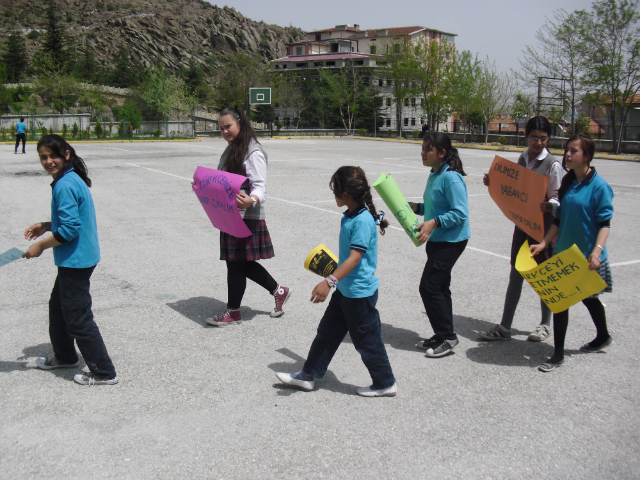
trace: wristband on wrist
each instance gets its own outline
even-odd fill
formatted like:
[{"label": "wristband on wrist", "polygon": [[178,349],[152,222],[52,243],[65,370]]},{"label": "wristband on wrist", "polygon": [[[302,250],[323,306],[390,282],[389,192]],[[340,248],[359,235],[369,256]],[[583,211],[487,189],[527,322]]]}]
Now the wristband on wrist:
[{"label": "wristband on wrist", "polygon": [[331,288],[337,287],[339,281],[335,276],[331,275],[329,275],[326,279],[329,286]]},{"label": "wristband on wrist", "polygon": [[604,247],[600,245],[596,245],[596,247],[600,248],[602,252],[604,249]]}]

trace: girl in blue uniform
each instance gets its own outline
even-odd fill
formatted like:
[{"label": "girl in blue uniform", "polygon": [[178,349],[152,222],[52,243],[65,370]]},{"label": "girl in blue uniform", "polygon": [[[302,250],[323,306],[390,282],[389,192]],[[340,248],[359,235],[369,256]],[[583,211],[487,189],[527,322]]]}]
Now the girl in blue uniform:
[{"label": "girl in blue uniform", "polygon": [[446,134],[435,132],[425,135],[422,148],[422,161],[424,166],[431,167],[431,172],[423,195],[424,203],[409,203],[415,214],[424,215],[425,221],[416,228],[421,231],[417,238],[422,242],[426,242],[426,252],[428,257],[419,286],[419,291],[434,334],[431,338],[419,343],[416,347],[426,350],[427,357],[440,357],[448,354],[459,342],[454,331],[452,306],[450,286],[452,269],[466,247],[470,234],[467,188],[462,176],[466,175],[456,148],[452,147],[450,139]]},{"label": "girl in blue uniform", "polygon": [[79,361],[74,345],[75,341],[90,372],[75,375],[74,380],[81,385],[112,385],[118,383],[118,378],[91,310],[90,278],[100,258],[95,211],[89,188],[91,184],[85,163],[62,137],[57,135],[46,135],[36,144],[42,166],[52,177],[51,221],[37,223],[24,230],[25,239],[34,240],[50,230],[52,235],[31,245],[23,256],[28,259],[40,256],[45,249],[53,248],[54,261],[58,271],[49,303],[49,331],[54,355],[48,358],[41,357],[36,362],[38,368],[46,370],[78,367]]},{"label": "girl in blue uniform", "polygon": [[277,378],[284,383],[308,391],[314,390],[315,381],[323,378],[331,360],[348,332],[372,378],[373,384],[369,387],[358,388],[357,393],[365,397],[395,396],[397,391],[396,384],[382,338],[379,314],[376,308],[379,280],[374,274],[377,266],[377,224],[383,234],[388,223],[381,213],[377,216],[364,170],[358,167],[343,166],[334,173],[330,182],[338,207],[347,207],[341,222],[338,267],[335,272],[317,285],[312,292],[311,300],[315,303],[324,302],[332,287],[336,289],[322,318],[302,371],[293,374],[277,373]]},{"label": "girl in blue uniform", "polygon": [[[571,137],[566,143],[563,165],[570,170],[563,180],[558,193],[561,204],[556,211],[556,218],[542,242],[530,247],[532,256],[538,254],[557,236],[556,252],[561,252],[576,244],[583,254],[589,261],[589,270],[597,270],[607,285],[604,292],[612,292],[612,279],[606,244],[610,230],[610,223],[614,210],[612,202],[613,192],[609,184],[589,165],[595,153],[595,144],[588,134],[581,133]],[[605,309],[597,294],[582,300],[591,316],[597,331],[596,338],[579,349],[589,353],[600,351],[613,343],[607,327]],[[546,362],[539,366],[539,371],[548,372],[564,364],[564,345],[568,323],[568,310],[553,315],[554,339],[555,350],[553,356]]]}]

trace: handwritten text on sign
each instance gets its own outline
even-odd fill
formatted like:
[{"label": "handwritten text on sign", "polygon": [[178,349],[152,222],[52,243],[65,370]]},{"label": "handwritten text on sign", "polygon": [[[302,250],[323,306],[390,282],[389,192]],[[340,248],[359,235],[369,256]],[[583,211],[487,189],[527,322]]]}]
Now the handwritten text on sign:
[{"label": "handwritten text on sign", "polygon": [[540,205],[545,199],[549,183],[549,178],[501,157],[496,156],[491,166],[489,174],[490,181],[489,192],[493,200],[509,220],[534,239],[541,241],[544,237],[544,221],[543,214],[540,209]]},{"label": "handwritten text on sign", "polygon": [[194,181],[193,190],[214,227],[224,232],[239,238],[251,237],[251,232],[245,224],[238,211],[236,196],[247,177],[199,166],[194,173]]},{"label": "handwritten text on sign", "polygon": [[526,240],[518,254],[515,267],[519,272],[555,314],[566,310],[571,306],[592,295],[601,292],[607,285],[597,272],[589,269],[589,264],[577,246],[575,245],[538,265],[531,257],[529,245]]},{"label": "handwritten text on sign", "polygon": [[21,258],[24,253],[20,250],[16,248],[13,248],[0,255],[0,267],[12,262]]}]

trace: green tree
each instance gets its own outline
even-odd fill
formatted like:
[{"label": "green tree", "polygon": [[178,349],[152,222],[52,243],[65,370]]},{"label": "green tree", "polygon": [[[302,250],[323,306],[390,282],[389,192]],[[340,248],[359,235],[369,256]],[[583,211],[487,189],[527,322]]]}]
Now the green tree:
[{"label": "green tree", "polygon": [[214,101],[216,106],[220,109],[227,107],[242,107],[248,110],[248,102],[249,88],[256,87],[268,86],[269,82],[269,66],[264,63],[261,58],[253,57],[243,53],[239,53],[228,58],[225,64],[218,69],[214,78]]},{"label": "green tree", "polygon": [[[472,55],[470,51],[466,50],[458,53],[455,58],[454,74],[452,84],[452,108],[459,114],[461,121],[466,124],[470,123],[469,118],[470,114],[479,109],[478,100],[479,84],[481,73],[481,63],[477,58]],[[463,143],[466,143],[466,129],[463,129],[464,133],[463,138]]]},{"label": "green tree", "polygon": [[177,76],[169,75],[165,68],[158,64],[156,67],[147,73],[147,78],[142,88],[142,92],[141,97],[148,105],[152,106],[159,115],[165,117],[173,114],[184,113],[192,111],[195,106],[195,98],[190,94],[183,80]]},{"label": "green tree", "polygon": [[380,75],[386,77],[387,82],[391,82],[391,98],[392,102],[395,107],[397,131],[397,136],[402,136],[402,129],[403,109],[405,104],[409,98],[419,93],[415,80],[417,75],[418,65],[409,45],[401,40],[395,39],[385,45],[380,45],[384,48],[385,63],[381,62]]},{"label": "green tree", "polygon": [[294,119],[296,119],[296,130],[298,129],[303,112],[311,105],[311,101],[305,92],[303,86],[306,79],[294,73],[290,74],[280,74],[275,82],[275,101],[293,111]]},{"label": "green tree", "polygon": [[412,50],[417,66],[415,75],[416,85],[421,97],[421,104],[423,111],[432,130],[437,130],[439,124],[447,119],[451,112],[451,98],[450,91],[454,68],[455,46],[446,40],[441,42],[427,39],[426,41],[417,43]]},{"label": "green tree", "polygon": [[0,60],[3,65],[5,70],[4,81],[11,83],[18,83],[23,77],[28,65],[28,56],[26,50],[25,42],[24,38],[19,31],[14,30],[8,37],[1,56]]},{"label": "green tree", "polygon": [[640,90],[640,35],[638,2],[629,0],[604,0],[593,3],[592,10],[588,15],[582,32],[585,40],[584,59],[587,68],[584,78],[586,85],[594,89],[598,98],[609,103],[609,121],[612,129],[615,153],[619,153],[625,123],[634,98]]},{"label": "green tree", "polygon": [[66,72],[63,66],[59,66],[51,56],[45,54],[40,57],[41,65],[44,69],[42,73],[35,78],[33,82],[34,88],[39,95],[45,100],[51,102],[54,110],[61,113],[72,104],[80,90],[77,80]]},{"label": "green tree", "polygon": [[46,30],[45,37],[42,43],[42,50],[47,56],[47,63],[52,64],[58,70],[65,70],[70,60],[67,47],[68,41],[65,29],[59,18],[60,7],[55,0],[46,0],[46,8],[45,12],[46,20]]},{"label": "green tree", "polygon": [[130,52],[127,47],[121,44],[118,49],[113,59],[114,66],[107,78],[109,85],[121,88],[131,88],[139,86],[144,78],[145,69],[140,65],[133,61],[130,55]]},{"label": "green tree", "polygon": [[86,40],[83,54],[79,62],[76,63],[74,71],[75,76],[81,81],[89,83],[100,83],[102,79],[102,73],[100,67],[96,61],[93,51]]}]

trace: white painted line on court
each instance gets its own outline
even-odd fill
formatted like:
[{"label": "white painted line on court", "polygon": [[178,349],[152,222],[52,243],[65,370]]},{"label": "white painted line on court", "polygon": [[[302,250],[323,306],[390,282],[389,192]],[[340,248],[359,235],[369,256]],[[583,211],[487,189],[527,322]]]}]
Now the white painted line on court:
[{"label": "white painted line on court", "polygon": [[[336,215],[343,215],[343,213],[330,210],[310,205],[274,197],[271,195],[267,198],[280,201],[291,204],[305,207],[330,213]],[[168,175],[190,181],[193,179],[178,176],[170,173],[146,167],[142,167],[136,164],[128,163],[127,164],[135,167],[152,171]],[[510,258],[502,255],[497,254],[484,250],[467,246],[468,249],[500,258],[510,260]],[[400,231],[404,231],[404,229],[402,228],[390,225],[388,228]],[[412,198],[423,198],[421,197],[409,197]]]},{"label": "white painted line on court", "polygon": [[614,263],[609,266],[613,267],[624,266],[637,264],[640,263],[640,260],[634,260],[632,261],[622,262]]},{"label": "white painted line on court", "polygon": [[131,163],[127,163],[127,165],[130,165],[135,167],[152,171],[164,174],[178,178],[190,181],[194,179],[182,177],[166,172],[161,171],[159,170],[153,169],[146,167],[142,167],[136,164]]}]

